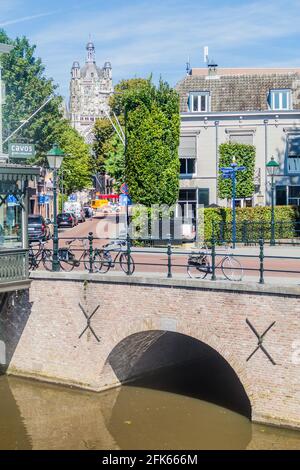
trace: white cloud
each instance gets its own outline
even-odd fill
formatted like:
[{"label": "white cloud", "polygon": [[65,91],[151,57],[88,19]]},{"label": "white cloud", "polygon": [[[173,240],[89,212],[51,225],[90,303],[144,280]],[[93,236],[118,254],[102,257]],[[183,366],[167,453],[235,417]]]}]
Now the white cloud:
[{"label": "white cloud", "polygon": [[40,18],[52,15],[58,12],[57,10],[51,12],[38,14],[27,16],[17,18],[9,20],[2,22],[0,22],[0,27],[3,27],[11,25],[16,24],[27,21],[29,21]]}]

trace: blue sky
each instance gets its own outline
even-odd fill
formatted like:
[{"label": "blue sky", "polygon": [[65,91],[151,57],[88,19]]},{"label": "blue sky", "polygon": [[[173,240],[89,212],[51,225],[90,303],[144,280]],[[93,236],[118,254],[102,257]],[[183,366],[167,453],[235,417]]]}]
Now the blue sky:
[{"label": "blue sky", "polygon": [[156,80],[160,75],[173,85],[184,76],[187,56],[190,56],[192,67],[203,67],[203,46],[209,46],[210,56],[221,66],[229,67],[278,66],[300,66],[300,0],[266,0],[262,2],[255,0],[124,0],[0,0],[0,25],[12,37],[26,35],[37,47],[37,52],[46,66],[46,73],[60,85],[60,92],[67,98],[71,64],[75,60],[79,60],[82,65],[85,59],[85,47],[90,33],[96,47],[97,63],[101,66],[108,58],[112,63],[115,83],[122,78],[153,75]]}]

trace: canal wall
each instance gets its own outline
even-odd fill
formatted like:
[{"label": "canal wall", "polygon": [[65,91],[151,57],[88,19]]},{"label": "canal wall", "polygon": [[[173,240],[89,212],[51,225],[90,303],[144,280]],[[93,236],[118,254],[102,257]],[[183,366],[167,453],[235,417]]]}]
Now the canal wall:
[{"label": "canal wall", "polygon": [[[256,284],[149,278],[144,277],[104,276],[76,273],[38,273],[33,275],[30,291],[18,296],[0,316],[0,339],[7,344],[8,358],[7,374],[15,375],[97,391],[115,387],[139,375],[145,374],[152,370],[188,360],[194,360],[193,349],[181,351],[169,345],[170,354],[164,355],[165,344],[161,339],[165,331],[185,335],[212,348],[230,365],[241,383],[251,403],[253,422],[300,428],[300,355],[298,351],[300,339],[299,317],[300,311],[300,287],[276,286],[260,286]],[[262,346],[249,358],[259,345],[253,329],[260,335],[270,328],[264,336]],[[158,345],[154,354],[147,354],[154,344]],[[86,319],[94,313],[89,324]]]}]

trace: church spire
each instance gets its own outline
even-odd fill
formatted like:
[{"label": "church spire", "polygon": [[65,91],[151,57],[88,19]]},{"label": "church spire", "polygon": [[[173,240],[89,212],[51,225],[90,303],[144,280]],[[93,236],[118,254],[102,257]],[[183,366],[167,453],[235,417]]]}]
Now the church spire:
[{"label": "church spire", "polygon": [[90,36],[89,41],[86,47],[87,51],[87,63],[95,63],[95,47],[92,41]]}]

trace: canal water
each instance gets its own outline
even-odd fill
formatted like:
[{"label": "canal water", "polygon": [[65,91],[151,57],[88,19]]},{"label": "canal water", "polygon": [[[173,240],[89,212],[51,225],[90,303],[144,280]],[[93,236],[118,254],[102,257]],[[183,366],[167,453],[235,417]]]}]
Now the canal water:
[{"label": "canal water", "polygon": [[245,417],[220,405],[212,404],[194,397],[158,389],[142,382],[107,391],[99,394],[14,378],[1,376],[0,381],[0,449],[89,449],[102,450],[157,449],[161,450],[180,449],[200,450],[205,449],[300,449],[300,432],[281,429],[253,424]]}]

